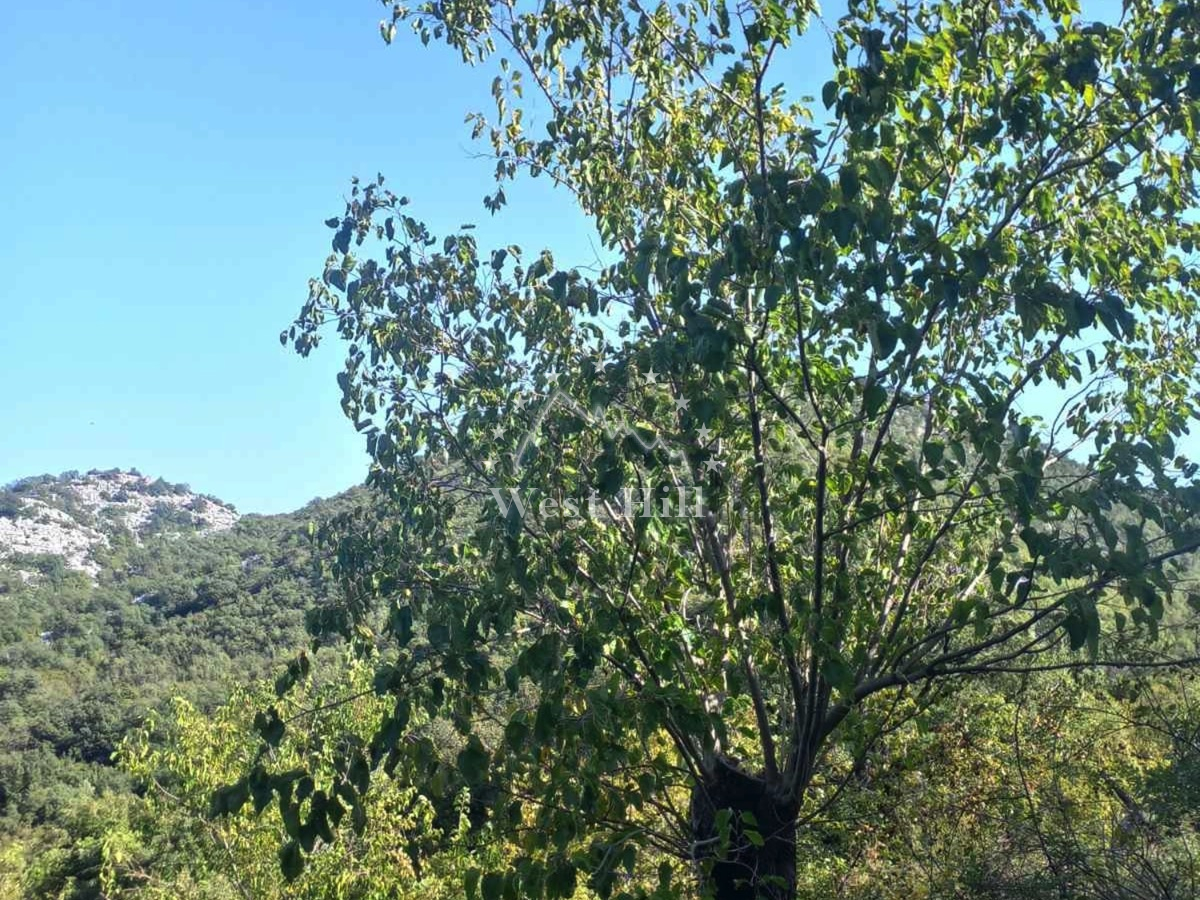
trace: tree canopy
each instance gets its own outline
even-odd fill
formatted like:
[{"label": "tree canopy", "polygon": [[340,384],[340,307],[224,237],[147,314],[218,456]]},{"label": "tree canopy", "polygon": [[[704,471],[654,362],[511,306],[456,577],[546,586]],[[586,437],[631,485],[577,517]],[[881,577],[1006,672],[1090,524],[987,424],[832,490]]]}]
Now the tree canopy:
[{"label": "tree canopy", "polygon": [[[719,898],[794,897],[797,829],[839,794],[860,756],[903,717],[981,675],[1090,667],[1122,669],[1176,665],[1151,639],[1188,595],[1175,566],[1199,545],[1196,469],[1180,442],[1197,416],[1196,128],[1200,123],[1199,17],[1191,3],[1130,0],[1113,21],[1089,22],[1073,2],[853,2],[830,34],[830,77],[815,100],[788,88],[788,59],[816,11],[808,2],[540,3],[449,0],[394,9],[380,29],[389,43],[407,26],[494,74],[495,110],[473,120],[497,159],[490,210],[502,215],[506,184],[520,173],[552,178],[594,219],[612,263],[597,274],[515,246],[480,248],[469,229],[437,239],[380,178],[355,183],[343,214],[329,220],[334,248],[285,342],[307,355],[331,325],[348,345],[341,402],[373,454],[372,482],[395,500],[398,518],[348,531],[337,554],[345,601],[320,620],[376,662],[376,689],[394,704],[370,739],[345,754],[321,795],[356,808],[375,768],[435,792],[466,786],[526,851],[507,871],[468,875],[469,894],[569,897],[581,876],[600,894],[671,894],[671,866],[654,889],[620,880],[650,848],[696,862],[702,888]],[[274,711],[261,718],[264,749],[245,783],[278,798],[294,842],[310,851],[336,804],[298,801],[265,752],[286,730]],[[414,725],[418,714],[451,719],[461,737],[452,754]],[[703,498],[698,515],[670,505],[690,492]]]}]

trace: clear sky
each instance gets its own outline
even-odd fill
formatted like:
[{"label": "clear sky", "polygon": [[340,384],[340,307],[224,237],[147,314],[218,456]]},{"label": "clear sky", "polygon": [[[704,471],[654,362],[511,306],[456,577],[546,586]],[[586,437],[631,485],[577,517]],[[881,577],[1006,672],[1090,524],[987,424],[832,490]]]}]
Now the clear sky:
[{"label": "clear sky", "polygon": [[368,0],[211,0],[201,3],[154,0],[18,0],[6,4],[0,58],[0,270],[0,480],[71,469],[134,467],[227,499],[245,511],[278,512],[360,482],[367,466],[361,439],[341,414],[335,378],[342,352],[332,340],[306,361],[280,346],[277,336],[297,312],[330,247],[323,219],[340,214],[350,175],[386,174],[390,186],[412,197],[414,214],[441,229],[478,221],[481,243],[552,244],[561,257],[589,251],[589,228],[567,199],[543,181],[509,191],[510,207],[494,225],[479,201],[492,186],[490,168],[463,122],[466,111],[490,109],[490,76],[465,69],[450,52],[404,38],[388,49],[377,35],[383,7]]}]

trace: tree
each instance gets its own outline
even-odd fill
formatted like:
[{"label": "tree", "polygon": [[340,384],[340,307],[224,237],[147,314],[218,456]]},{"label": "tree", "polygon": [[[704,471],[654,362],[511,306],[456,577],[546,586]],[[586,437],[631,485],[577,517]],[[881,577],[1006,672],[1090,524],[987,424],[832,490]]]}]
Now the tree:
[{"label": "tree", "polygon": [[0,492],[0,518],[16,519],[21,516],[23,505],[19,498],[13,493],[6,490]]},{"label": "tree", "polygon": [[[217,790],[240,770],[255,748],[250,722],[264,697],[272,695],[269,683],[240,690],[208,716],[180,698],[167,715],[152,715],[144,727],[128,735],[121,748],[121,765],[146,785],[145,797],[136,802],[131,824],[108,830],[102,879],[105,896],[156,898],[379,898],[445,900],[461,895],[462,874],[471,864],[474,840],[463,817],[453,813],[442,827],[434,824],[432,806],[410,787],[395,783],[375,792],[366,812],[377,826],[369,834],[339,814],[327,826],[341,839],[287,885],[278,876],[280,868],[299,864],[301,843],[293,839],[280,846],[286,827],[276,808],[267,809],[257,779],[243,786],[259,816],[249,811],[215,822],[205,817],[209,803],[229,805],[233,795]],[[312,760],[311,745],[346,740],[347,735],[374,728],[388,704],[365,690],[372,674],[361,666],[349,665],[334,680],[288,698],[296,707],[333,701],[320,721],[308,720],[276,745],[271,763],[285,769],[299,760]],[[312,782],[297,787],[332,809],[340,809],[338,796],[314,793]],[[481,857],[503,864],[495,846],[483,849]],[[349,702],[338,702],[338,691],[357,695]],[[420,859],[413,847],[429,850]]]},{"label": "tree", "polygon": [[[496,154],[498,187],[487,206],[502,209],[505,183],[521,172],[553,178],[593,217],[612,262],[598,276],[510,246],[483,253],[468,228],[439,242],[380,178],[354,184],[344,215],[329,220],[334,250],[285,342],[307,355],[330,324],[349,345],[341,401],[374,457],[370,480],[395,501],[399,519],[364,524],[344,537],[336,567],[346,598],[319,620],[379,657],[378,689],[396,704],[358,761],[436,791],[464,781],[492,798],[492,818],[521,835],[529,854],[512,871],[482,880],[483,895],[570,896],[580,870],[605,897],[647,846],[695,860],[703,888],[719,899],[794,896],[796,830],[810,805],[829,802],[846,770],[827,755],[834,742],[863,750],[885,729],[901,695],[919,703],[987,673],[1177,664],[1144,644],[1178,593],[1173,566],[1198,546],[1196,466],[1175,445],[1197,415],[1196,130],[1200,123],[1199,18],[1187,2],[1127,2],[1118,22],[1084,22],[1074,2],[854,3],[832,33],[832,74],[817,103],[791,95],[782,69],[815,11],[809,2],[541,3],[446,0],[395,10],[381,28],[389,43],[403,24],[494,70],[495,115],[473,120]],[[466,741],[455,759],[407,725],[415,708],[453,720]],[[535,104],[545,129],[528,130]]]}]

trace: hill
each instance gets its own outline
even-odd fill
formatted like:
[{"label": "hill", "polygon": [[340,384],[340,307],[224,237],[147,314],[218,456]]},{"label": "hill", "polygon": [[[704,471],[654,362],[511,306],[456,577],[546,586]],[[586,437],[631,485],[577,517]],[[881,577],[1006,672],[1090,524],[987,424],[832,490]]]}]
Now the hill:
[{"label": "hill", "polygon": [[120,738],[175,696],[185,697],[204,711],[223,701],[234,684],[271,672],[274,663],[304,642],[304,613],[326,594],[327,586],[313,550],[310,526],[366,501],[360,488],[283,515],[242,515],[223,501],[135,472],[94,472],[22,479],[0,491],[0,771],[0,851],[6,836],[38,834],[40,841],[70,845],[65,823],[77,805],[130,786],[111,764]]},{"label": "hill", "polygon": [[186,484],[173,484],[162,479],[151,479],[135,471],[91,471],[84,475],[72,471],[58,476],[46,475],[18,480],[0,490],[0,560],[29,575],[33,574],[21,564],[43,556],[60,557],[65,567],[95,576],[103,569],[95,554],[110,547],[114,539],[130,537],[138,542],[151,535],[173,532],[211,533],[231,529],[240,517],[234,507],[210,496],[193,493]]}]

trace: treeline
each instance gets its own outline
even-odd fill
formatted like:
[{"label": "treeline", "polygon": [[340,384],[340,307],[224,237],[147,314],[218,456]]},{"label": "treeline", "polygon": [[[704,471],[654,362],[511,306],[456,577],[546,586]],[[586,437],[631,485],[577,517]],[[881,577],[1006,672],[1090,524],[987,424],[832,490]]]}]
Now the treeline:
[{"label": "treeline", "polygon": [[[118,746],[154,712],[167,712],[173,699],[185,700],[205,714],[226,700],[234,686],[268,676],[279,659],[304,642],[303,616],[328,590],[310,535],[310,524],[363,501],[354,490],[333,500],[319,501],[289,516],[246,516],[230,531],[206,536],[168,531],[137,542],[129,533],[114,532],[107,547],[95,551],[102,568],[96,580],[66,568],[59,557],[22,558],[0,567],[0,818],[0,859],[8,860],[0,896],[55,896],[82,877],[79,896],[97,896],[98,883],[73,855],[81,845],[81,819],[91,809],[108,811],[133,798],[137,784],[114,764]],[[43,482],[37,479],[16,485],[17,497]],[[42,871],[33,884],[26,876]]]}]

